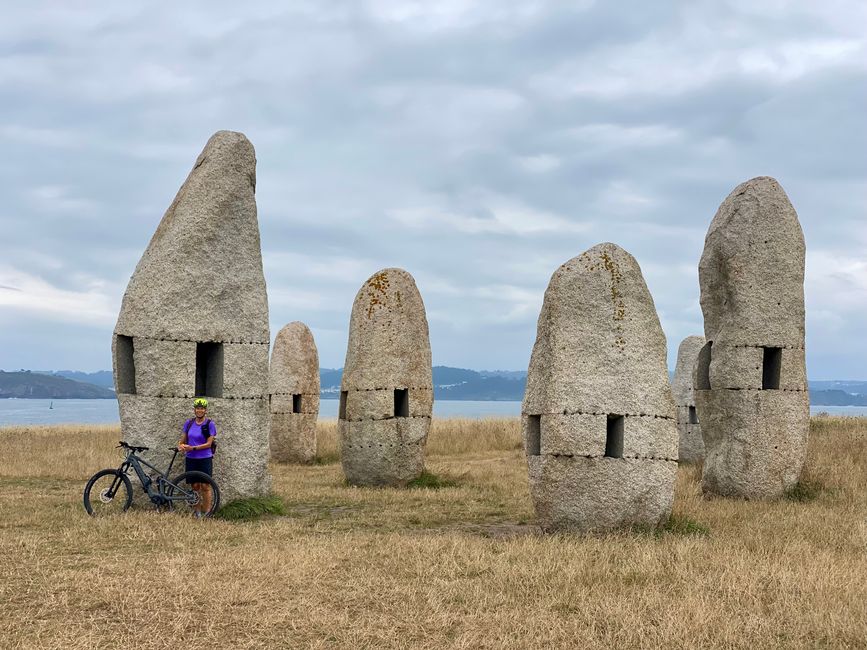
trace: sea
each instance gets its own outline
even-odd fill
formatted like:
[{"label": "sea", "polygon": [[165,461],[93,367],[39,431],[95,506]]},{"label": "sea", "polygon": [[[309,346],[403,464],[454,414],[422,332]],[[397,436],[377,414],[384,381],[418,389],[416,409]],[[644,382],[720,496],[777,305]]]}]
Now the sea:
[{"label": "sea", "polygon": [[[119,424],[118,403],[113,399],[65,399],[59,400],[37,399],[0,399],[0,426],[66,424]],[[521,401],[440,401],[434,402],[434,416],[442,418],[455,417],[475,419],[497,417],[515,417],[520,415]],[[867,416],[867,406],[811,406],[811,414],[826,413],[830,415],[855,416]],[[324,398],[320,403],[320,418],[336,418],[338,413],[338,400]]]}]

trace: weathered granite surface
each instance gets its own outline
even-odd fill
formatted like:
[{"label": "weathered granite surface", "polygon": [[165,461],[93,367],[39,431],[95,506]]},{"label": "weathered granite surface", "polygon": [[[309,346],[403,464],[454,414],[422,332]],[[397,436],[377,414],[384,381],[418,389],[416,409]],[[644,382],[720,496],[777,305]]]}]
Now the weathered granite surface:
[{"label": "weathered granite surface", "polygon": [[341,441],[341,456],[344,473],[349,483],[355,485],[403,485],[419,476],[424,468],[424,448],[431,421],[433,394],[431,356],[428,327],[423,301],[411,275],[402,269],[387,268],[371,276],[359,290],[352,307],[347,352],[342,378],[340,412],[338,425]]},{"label": "weathered granite surface", "polygon": [[695,395],[706,452],[702,483],[706,492],[752,499],[779,497],[797,482],[805,459],[809,417],[804,350],[804,277],[805,243],[796,212],[776,179],[760,176],[737,186],[721,205],[708,230],[699,269],[701,304],[705,320],[705,344],[695,368]]},{"label": "weathered granite surface", "polygon": [[271,358],[270,373],[271,425],[271,458],[279,462],[310,463],[314,461],[316,452],[316,423],[319,410],[320,384],[318,352],[312,333],[304,323],[295,320],[283,327],[276,336]]},{"label": "weathered granite surface", "polygon": [[[554,273],[546,291],[530,363],[522,413],[522,428],[529,469],[530,488],[540,525],[545,530],[599,531],[637,524],[658,525],[669,517],[673,502],[678,446],[674,406],[666,363],[666,343],[651,296],[635,259],[617,245],[605,242],[566,262]],[[612,416],[622,416],[622,449],[607,446],[618,438]]]},{"label": "weathered granite surface", "polygon": [[220,486],[224,503],[236,498],[262,495],[271,488],[267,469],[269,418],[267,377],[269,344],[268,305],[262,265],[255,197],[255,151],[243,134],[221,131],[211,137],[154,234],[127,286],[111,345],[123,438],[130,443],[152,447],[145,457],[162,467],[172,454],[166,448],[178,442],[184,420],[192,416],[192,397],[203,394],[210,400],[208,415],[217,425],[219,445],[214,464],[214,476]]},{"label": "weathered granite surface", "polygon": [[704,443],[701,435],[700,420],[695,403],[693,385],[693,372],[699,353],[705,342],[704,336],[687,336],[679,345],[675,371],[672,383],[672,391],[677,412],[677,424],[679,435],[679,458],[681,462],[693,463],[701,461],[704,457]]}]

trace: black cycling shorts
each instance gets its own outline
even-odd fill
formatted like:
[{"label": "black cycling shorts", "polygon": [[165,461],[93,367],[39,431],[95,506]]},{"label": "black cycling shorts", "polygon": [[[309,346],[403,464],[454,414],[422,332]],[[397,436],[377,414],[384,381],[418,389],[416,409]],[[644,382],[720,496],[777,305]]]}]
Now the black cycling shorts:
[{"label": "black cycling shorts", "polygon": [[213,457],[209,457],[207,458],[185,458],[185,467],[186,471],[197,471],[202,472],[212,477],[213,465]]}]

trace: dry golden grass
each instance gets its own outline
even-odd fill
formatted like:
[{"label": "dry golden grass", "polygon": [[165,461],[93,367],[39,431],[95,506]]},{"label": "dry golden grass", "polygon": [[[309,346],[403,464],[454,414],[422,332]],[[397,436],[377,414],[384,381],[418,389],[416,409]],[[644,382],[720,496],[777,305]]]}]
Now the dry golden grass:
[{"label": "dry golden grass", "polygon": [[[535,532],[516,420],[437,422],[429,441],[428,469],[457,480],[458,486],[439,490],[357,489],[343,486],[339,462],[310,466],[273,465],[275,491],[285,499],[290,514],[250,523],[196,521],[140,510],[97,521],[86,516],[79,500],[85,479],[100,467],[117,464],[116,427],[21,428],[0,430],[0,648],[320,647],[403,648],[585,647],[864,648],[867,628],[867,418],[815,418],[805,479],[815,498],[763,504],[701,497],[697,468],[680,468],[675,509],[677,520],[697,522],[709,530],[708,535],[629,533],[592,537],[542,536]],[[322,462],[336,458],[335,424],[320,425]]]}]

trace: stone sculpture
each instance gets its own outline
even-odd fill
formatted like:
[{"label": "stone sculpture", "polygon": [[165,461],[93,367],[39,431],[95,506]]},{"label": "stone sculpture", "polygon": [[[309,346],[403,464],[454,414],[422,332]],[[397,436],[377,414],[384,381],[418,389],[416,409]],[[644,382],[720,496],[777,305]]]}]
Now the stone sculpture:
[{"label": "stone sculpture", "polygon": [[319,410],[320,384],[318,353],[312,333],[304,323],[296,321],[285,325],[277,334],[272,352],[270,369],[271,443],[271,458],[279,462],[312,463],[316,454],[316,424]]},{"label": "stone sculpture", "polygon": [[112,342],[114,376],[124,440],[151,448],[145,456],[159,467],[165,466],[171,453],[167,448],[178,443],[182,423],[192,415],[192,397],[205,395],[211,404],[207,415],[217,423],[219,446],[214,459],[214,476],[220,486],[224,503],[233,499],[265,494],[270,490],[268,434],[269,430],[268,386],[269,318],[255,199],[256,164],[254,148],[243,134],[221,130],[211,137],[162,220],[127,285]]},{"label": "stone sculpture", "polygon": [[358,292],[352,308],[347,353],[342,377],[338,426],[341,442],[342,467],[348,482],[354,485],[403,485],[420,476],[424,468],[424,449],[430,426],[433,400],[431,356],[428,327],[423,301],[411,275],[402,269],[388,268],[376,273],[367,280]]},{"label": "stone sculpture", "polygon": [[779,183],[771,177],[758,177],[737,186],[721,205],[709,227],[699,269],[706,342],[695,368],[695,395],[706,452],[702,481],[704,492],[752,499],[777,498],[798,482],[805,458],[809,423],[809,400],[806,381],[804,283],[805,243],[796,212]]},{"label": "stone sculpture", "polygon": [[704,457],[704,444],[701,436],[700,421],[695,404],[693,385],[693,372],[698,355],[705,342],[704,336],[688,336],[680,343],[672,386],[672,391],[676,407],[679,438],[679,458],[681,462],[693,463],[700,462]]},{"label": "stone sculpture", "polygon": [[553,275],[545,294],[530,364],[522,412],[522,429],[529,470],[530,489],[540,526],[545,530],[601,531],[635,524],[657,525],[668,519],[672,508],[677,467],[677,437],[674,406],[666,363],[666,343],[651,296],[635,259],[617,245],[605,242],[566,262]]}]

